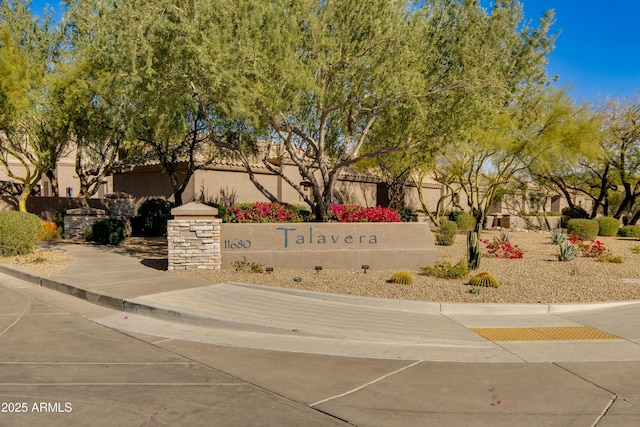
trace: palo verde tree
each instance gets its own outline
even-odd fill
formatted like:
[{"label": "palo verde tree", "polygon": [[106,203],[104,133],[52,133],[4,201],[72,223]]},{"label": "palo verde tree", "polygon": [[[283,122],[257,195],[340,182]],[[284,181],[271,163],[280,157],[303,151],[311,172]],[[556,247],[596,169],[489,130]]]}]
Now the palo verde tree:
[{"label": "palo verde tree", "polygon": [[[448,56],[459,41],[448,29],[461,23],[449,9],[477,7],[454,1],[430,2],[422,8],[414,8],[410,2],[399,0],[378,0],[362,2],[348,0],[343,2],[285,1],[260,2],[238,1],[215,5],[206,19],[215,20],[217,32],[209,31],[206,46],[224,39],[227,50],[211,52],[220,62],[235,64],[230,75],[221,74],[221,70],[211,67],[210,75],[227,82],[226,93],[231,94],[228,107],[217,110],[224,113],[239,112],[252,132],[262,132],[263,145],[261,149],[263,165],[289,183],[311,207],[317,220],[322,220],[335,199],[336,185],[342,171],[362,160],[405,150],[427,140],[418,125],[445,110],[452,111],[457,99],[454,95],[472,82]],[[291,181],[278,166],[292,161],[313,195],[308,194],[300,183]],[[371,144],[373,135],[390,134],[382,129],[392,124],[397,131],[392,138],[377,138],[377,147]],[[212,97],[214,90],[206,91],[206,84],[200,94]],[[227,148],[233,149],[233,141],[227,140]]]},{"label": "palo verde tree", "polygon": [[68,42],[72,49],[66,72],[57,89],[60,94],[61,106],[70,127],[71,147],[75,153],[75,171],[80,183],[79,197],[88,198],[97,193],[105,177],[111,174],[118,159],[119,150],[123,147],[130,122],[130,88],[119,74],[111,72],[121,52],[113,52],[118,47],[108,41],[113,41],[111,31],[105,31],[103,24],[97,17],[100,9],[88,2],[67,1],[64,19],[67,24],[67,34]]},{"label": "palo verde tree", "polygon": [[[162,0],[121,2],[112,0],[73,1],[67,2],[75,27],[76,41],[86,68],[103,94],[91,100],[91,107],[110,132],[100,136],[106,144],[98,147],[97,154],[103,147],[111,150],[126,137],[129,162],[158,162],[168,177],[176,205],[182,204],[182,195],[193,173],[206,157],[201,153],[206,135],[205,118],[208,113],[194,97],[198,48],[198,23],[196,17],[198,2]],[[112,92],[104,92],[105,88]]]},{"label": "palo verde tree", "polygon": [[49,13],[40,19],[32,15],[27,1],[21,0],[7,0],[0,3],[0,161],[8,176],[21,184],[22,191],[18,199],[19,210],[26,211],[26,201],[44,174],[48,174],[55,184],[53,173],[59,157],[65,150],[68,140],[68,125],[61,117],[52,87],[55,83],[63,58],[63,39],[60,27],[55,26]]},{"label": "palo verde tree", "polygon": [[[444,190],[434,212],[423,202],[423,209],[436,224],[448,198],[454,207],[472,212],[481,226],[496,189],[522,168],[521,162],[539,123],[538,112],[548,78],[545,71],[546,56],[552,48],[555,37],[548,34],[553,18],[553,12],[544,13],[536,29],[523,22],[523,9],[519,1],[497,1],[491,10],[486,10],[474,2],[451,2],[446,9],[449,17],[438,31],[449,36],[444,44],[445,54],[442,59],[450,70],[459,70],[467,90],[446,99],[456,106],[456,115],[433,122],[439,125],[434,132],[422,132],[438,142],[423,146],[413,162],[413,180],[418,188],[418,195],[422,195],[422,183],[425,177],[430,177],[443,184]],[[456,194],[465,195],[458,200]]]}]

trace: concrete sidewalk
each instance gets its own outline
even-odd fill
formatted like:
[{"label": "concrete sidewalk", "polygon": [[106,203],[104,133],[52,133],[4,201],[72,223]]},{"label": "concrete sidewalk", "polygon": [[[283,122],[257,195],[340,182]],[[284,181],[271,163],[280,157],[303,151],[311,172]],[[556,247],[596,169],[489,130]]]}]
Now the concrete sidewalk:
[{"label": "concrete sidewalk", "polygon": [[[390,300],[354,297],[234,283],[213,284],[148,268],[135,259],[112,248],[88,245],[63,244],[59,246],[75,257],[74,263],[58,275],[51,278],[40,278],[5,267],[0,270],[39,285],[67,293],[121,311],[94,320],[104,325],[121,330],[163,337],[236,347],[353,357],[460,362],[565,362],[640,361],[640,302],[592,304],[463,304]],[[615,335],[612,339],[490,341],[472,331],[477,328],[537,328],[560,327],[571,329],[580,326],[587,326]]]}]

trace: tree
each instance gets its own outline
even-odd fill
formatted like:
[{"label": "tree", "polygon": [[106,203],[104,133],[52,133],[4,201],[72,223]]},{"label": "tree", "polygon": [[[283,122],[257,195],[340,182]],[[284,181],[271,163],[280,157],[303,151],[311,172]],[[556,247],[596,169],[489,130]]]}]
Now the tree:
[{"label": "tree", "polygon": [[[8,0],[0,3],[0,146],[0,162],[4,167],[8,176],[21,184],[22,190],[18,200],[19,210],[26,211],[26,201],[44,174],[48,174],[55,185],[54,169],[59,157],[65,151],[68,139],[66,123],[61,118],[50,88],[55,81],[60,65],[64,58],[62,30],[54,25],[50,13],[41,19],[33,17],[25,0]],[[20,166],[16,167],[16,161]]]},{"label": "tree", "polygon": [[625,213],[631,213],[628,223],[635,224],[640,218],[640,209],[634,213],[633,209],[640,194],[640,99],[636,98],[632,100],[610,100],[603,112],[605,119],[606,136],[604,147],[607,159],[615,175],[613,180],[622,187],[623,199],[613,215],[615,218],[619,218]]},{"label": "tree", "polygon": [[[339,2],[261,2],[235,1],[228,4],[228,10],[219,4],[207,14],[216,22],[217,32],[208,32],[206,46],[223,40],[224,52],[215,51],[216,61],[234,64],[232,75],[220,74],[219,67],[209,73],[228,83],[224,93],[233,101],[217,110],[225,115],[236,111],[254,133],[262,131],[266,147],[261,151],[264,166],[287,181],[311,207],[317,220],[323,220],[335,198],[335,187],[342,170],[363,160],[405,150],[420,143],[432,143],[424,123],[453,112],[461,98],[455,96],[480,84],[450,57],[460,43],[459,34],[468,23],[457,19],[466,11],[478,9],[477,5],[450,1],[435,2],[418,9],[401,0],[349,1]],[[295,164],[313,195],[309,196],[300,183],[291,181],[278,166],[282,161],[268,162],[275,157],[286,158]],[[220,100],[220,85],[209,91],[205,83],[198,95]],[[376,148],[371,143],[373,136],[384,134],[387,126],[394,126],[397,131],[392,138],[378,139]],[[215,142],[233,151],[233,141]],[[236,154],[242,157],[242,150],[236,149]]]},{"label": "tree", "polygon": [[[525,159],[535,156],[538,145],[534,143],[553,121],[549,115],[543,114],[546,100],[544,88],[548,81],[544,67],[547,55],[553,47],[555,36],[547,35],[553,19],[553,12],[544,13],[536,29],[524,24],[522,6],[518,1],[498,1],[489,12],[479,8],[469,12],[469,18],[463,21],[473,23],[456,36],[456,40],[463,41],[464,49],[458,48],[456,65],[465,67],[468,71],[467,78],[481,82],[476,91],[467,94],[463,101],[465,108],[461,109],[464,125],[457,127],[458,131],[442,135],[444,142],[440,149],[423,157],[432,168],[434,177],[446,188],[445,197],[451,194],[454,206],[462,208],[461,203],[466,203],[466,207],[476,218],[478,227],[481,227],[498,189],[509,183],[510,179],[525,169]],[[465,196],[458,200],[453,196],[458,193]]]},{"label": "tree", "polygon": [[[109,149],[110,157],[120,148],[124,138],[128,140],[127,148],[130,162],[157,161],[168,176],[176,204],[182,204],[182,195],[194,171],[207,158],[201,153],[206,130],[204,119],[207,111],[201,109],[200,104],[194,97],[195,68],[199,65],[196,15],[198,6],[197,2],[164,0],[121,2],[114,0],[72,1],[66,3],[74,24],[74,41],[78,49],[78,60],[83,62],[88,77],[94,79],[94,87],[104,91],[95,94],[88,106],[108,134],[90,133],[103,141],[94,141],[83,145],[84,159],[92,156],[88,150],[93,149],[94,155]],[[184,174],[180,168],[181,164],[186,166]]]}]

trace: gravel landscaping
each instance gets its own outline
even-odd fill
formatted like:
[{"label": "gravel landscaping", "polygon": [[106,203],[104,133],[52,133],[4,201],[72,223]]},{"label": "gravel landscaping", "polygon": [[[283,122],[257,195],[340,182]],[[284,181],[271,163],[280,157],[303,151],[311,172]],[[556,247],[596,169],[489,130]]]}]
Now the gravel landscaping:
[{"label": "gravel landscaping", "polygon": [[[551,241],[549,232],[510,232],[510,242],[522,249],[525,256],[521,259],[490,258],[484,255],[478,272],[490,272],[500,281],[499,288],[479,288],[479,293],[470,293],[471,288],[465,279],[440,279],[418,275],[419,266],[409,272],[413,277],[413,284],[407,285],[387,283],[394,271],[370,269],[366,274],[361,270],[330,269],[327,265],[318,273],[310,269],[276,269],[270,273],[251,273],[226,270],[220,271],[201,270],[197,271],[167,272],[177,277],[186,276],[207,280],[213,283],[238,282],[371,297],[448,302],[548,303],[594,302],[607,301],[640,300],[640,254],[633,253],[632,248],[640,245],[640,240],[612,237],[598,237],[611,252],[622,257],[622,265],[579,256],[570,262],[558,262],[556,255],[558,249]],[[35,253],[23,257],[1,258],[0,262],[14,265],[44,275],[55,275],[72,261],[72,257],[59,250],[39,248]],[[137,257],[147,266],[162,269],[166,264],[166,239],[129,238],[122,247],[114,248]],[[458,234],[454,245],[449,247],[438,246],[441,259],[454,263],[466,257],[466,237]],[[481,238],[490,239],[499,236],[499,231],[485,231]]]},{"label": "gravel landscaping", "polygon": [[[471,288],[465,279],[440,279],[418,275],[418,266],[410,272],[413,277],[413,285],[401,285],[386,282],[394,274],[393,270],[369,270],[365,275],[363,271],[330,269],[325,266],[323,270],[317,273],[313,270],[277,269],[271,273],[260,274],[231,271],[192,271],[170,273],[203,279],[216,283],[232,281],[325,292],[372,297],[446,302],[547,303],[556,303],[640,300],[640,284],[624,283],[622,279],[635,279],[640,282],[640,255],[632,252],[631,248],[640,244],[638,240],[609,237],[599,237],[612,252],[623,257],[623,264],[600,262],[592,258],[578,257],[570,262],[561,262],[556,259],[557,246],[552,243],[548,232],[510,232],[509,237],[511,243],[516,244],[524,251],[523,259],[508,259],[483,257],[478,272],[490,272],[500,281],[499,288],[480,288],[478,293],[470,293]],[[458,235],[454,245],[449,247],[438,246],[440,259],[454,263],[466,257],[466,236]],[[494,231],[484,231],[482,238],[491,240],[501,233]]]}]

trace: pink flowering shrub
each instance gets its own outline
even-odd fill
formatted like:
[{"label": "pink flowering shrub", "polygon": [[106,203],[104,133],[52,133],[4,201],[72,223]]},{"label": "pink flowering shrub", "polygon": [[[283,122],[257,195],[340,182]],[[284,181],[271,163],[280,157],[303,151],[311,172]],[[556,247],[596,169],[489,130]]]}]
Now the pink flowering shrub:
[{"label": "pink flowering shrub", "polygon": [[495,237],[492,242],[487,239],[481,239],[482,243],[486,244],[487,254],[485,255],[497,258],[519,259],[523,258],[524,254],[522,250],[516,245],[512,245],[508,238],[504,235],[499,237]]},{"label": "pink flowering shrub", "polygon": [[591,242],[587,242],[573,235],[570,240],[580,251],[582,256],[586,257],[595,258],[602,256],[607,253],[611,251],[605,247],[604,243],[598,240],[592,240]]},{"label": "pink flowering shrub", "polygon": [[278,203],[269,203],[257,202],[252,204],[246,203],[232,205],[229,210],[227,222],[234,223],[269,223],[292,222],[302,222],[303,218],[298,210],[291,206]]},{"label": "pink flowering shrub", "polygon": [[332,205],[329,209],[329,214],[327,220],[333,222],[401,222],[401,216],[397,210],[391,208],[375,207],[377,208],[370,207],[366,208],[353,205]]}]

